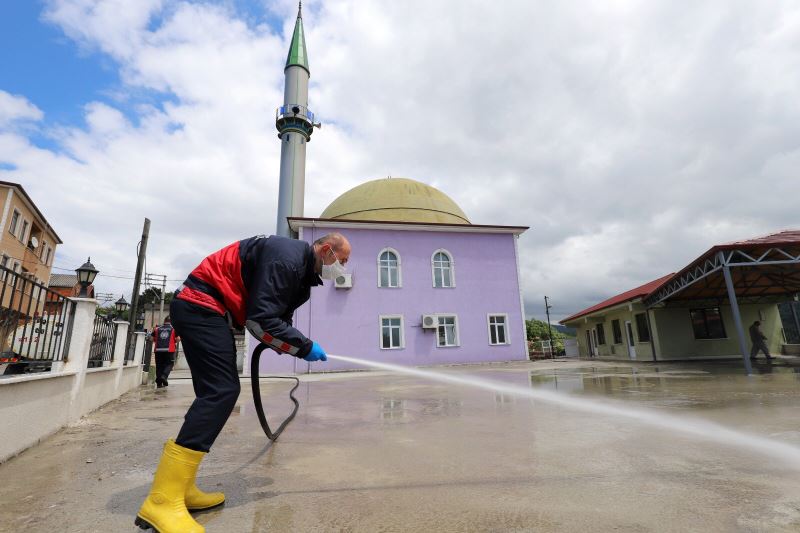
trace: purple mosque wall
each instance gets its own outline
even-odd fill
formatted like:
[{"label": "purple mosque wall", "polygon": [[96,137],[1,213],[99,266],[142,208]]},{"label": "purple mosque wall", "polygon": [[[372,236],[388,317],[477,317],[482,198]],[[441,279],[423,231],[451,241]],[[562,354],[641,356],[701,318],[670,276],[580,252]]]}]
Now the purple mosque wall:
[{"label": "purple mosque wall", "polygon": [[[353,288],[337,290],[329,280],[323,286],[312,289],[311,300],[295,312],[294,325],[310,338],[316,341],[329,353],[412,366],[527,360],[524,323],[521,307],[515,243],[516,236],[510,233],[489,233],[438,231],[408,231],[356,228],[336,228],[351,241],[352,253],[347,268],[352,274]],[[263,354],[260,368],[261,374],[348,370],[357,367],[337,361],[311,363],[268,351]],[[457,316],[457,346],[441,347],[437,345],[438,331],[421,328],[422,314],[446,314]],[[396,288],[378,287],[378,256],[386,247],[396,251],[400,256],[401,286]],[[445,249],[453,259],[454,288],[433,288],[432,255],[439,249]],[[402,315],[403,348],[381,349],[381,315]],[[507,344],[490,344],[488,315],[505,315]],[[301,238],[310,242],[331,231],[317,222],[315,228],[304,228]]]}]

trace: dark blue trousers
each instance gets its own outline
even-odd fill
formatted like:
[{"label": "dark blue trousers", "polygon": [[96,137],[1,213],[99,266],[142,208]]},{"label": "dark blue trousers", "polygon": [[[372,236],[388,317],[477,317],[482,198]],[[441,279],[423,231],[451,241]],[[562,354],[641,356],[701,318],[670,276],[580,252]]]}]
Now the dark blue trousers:
[{"label": "dark blue trousers", "polygon": [[193,385],[196,398],[186,414],[176,441],[178,445],[197,451],[208,452],[230,416],[240,392],[240,385],[236,362],[236,350],[233,335],[226,319],[215,311],[180,299],[173,299],[170,308],[172,323],[182,342],[185,356],[191,371]]}]

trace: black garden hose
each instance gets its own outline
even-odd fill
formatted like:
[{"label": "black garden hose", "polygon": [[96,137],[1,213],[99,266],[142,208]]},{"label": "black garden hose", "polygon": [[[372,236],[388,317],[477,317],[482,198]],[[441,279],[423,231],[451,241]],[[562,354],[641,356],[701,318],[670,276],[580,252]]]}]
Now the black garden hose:
[{"label": "black garden hose", "polygon": [[287,379],[296,381],[294,387],[289,391],[289,396],[295,406],[291,413],[279,426],[274,432],[270,428],[266,419],[261,399],[259,377],[259,362],[261,354],[267,347],[267,344],[260,343],[253,352],[251,360],[251,383],[253,399],[257,415],[262,428],[268,439],[275,442],[285,428],[294,418],[299,408],[299,401],[294,397],[294,392],[299,386],[299,379],[295,377],[285,376],[265,376],[271,379]]}]

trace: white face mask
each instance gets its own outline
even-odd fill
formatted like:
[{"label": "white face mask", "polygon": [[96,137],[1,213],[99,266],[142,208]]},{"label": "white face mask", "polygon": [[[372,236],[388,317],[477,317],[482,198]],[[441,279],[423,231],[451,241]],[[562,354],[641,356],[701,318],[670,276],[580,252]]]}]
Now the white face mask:
[{"label": "white face mask", "polygon": [[335,252],[331,251],[336,259],[334,263],[327,265],[323,264],[322,267],[320,277],[326,280],[333,280],[340,276],[344,275],[346,271],[345,267],[341,264],[337,257]]}]

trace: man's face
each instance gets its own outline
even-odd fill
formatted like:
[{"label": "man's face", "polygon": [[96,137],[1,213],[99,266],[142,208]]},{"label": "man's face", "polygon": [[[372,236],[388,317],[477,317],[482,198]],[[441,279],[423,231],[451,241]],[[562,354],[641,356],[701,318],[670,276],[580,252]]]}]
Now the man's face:
[{"label": "man's face", "polygon": [[338,259],[342,265],[346,265],[349,259],[350,252],[350,248],[349,244],[344,244],[340,249],[336,250],[328,242],[321,247],[322,255],[322,261],[324,265],[329,265],[334,263]]}]

